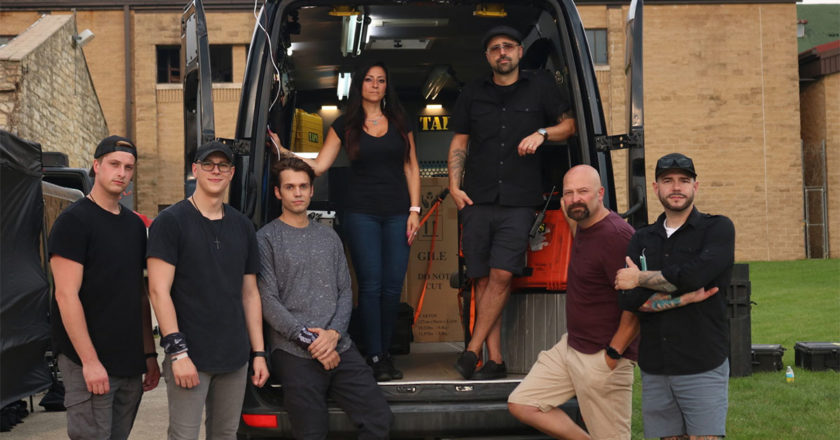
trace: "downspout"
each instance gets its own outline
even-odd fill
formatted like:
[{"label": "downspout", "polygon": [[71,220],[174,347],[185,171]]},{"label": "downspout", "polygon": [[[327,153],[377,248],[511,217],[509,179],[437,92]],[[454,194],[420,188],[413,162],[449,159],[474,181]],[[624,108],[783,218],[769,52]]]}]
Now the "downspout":
[{"label": "downspout", "polygon": [[133,108],[132,103],[133,78],[131,56],[130,15],[130,7],[126,3],[123,8],[124,16],[124,41],[125,83],[125,136],[131,139],[136,139],[132,132],[133,128],[132,112]]}]

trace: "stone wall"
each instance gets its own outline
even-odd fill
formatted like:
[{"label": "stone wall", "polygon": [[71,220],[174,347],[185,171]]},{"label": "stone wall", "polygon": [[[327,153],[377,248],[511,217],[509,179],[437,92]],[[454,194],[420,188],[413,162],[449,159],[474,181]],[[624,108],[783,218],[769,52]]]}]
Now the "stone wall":
[{"label": "stone wall", "polygon": [[83,49],[74,45],[72,38],[76,31],[76,24],[72,15],[48,15],[42,17],[5,46],[0,49],[0,127],[26,139],[39,142],[44,151],[58,151],[67,153],[71,167],[89,167],[95,147],[102,138],[108,135],[108,128],[89,73]]}]

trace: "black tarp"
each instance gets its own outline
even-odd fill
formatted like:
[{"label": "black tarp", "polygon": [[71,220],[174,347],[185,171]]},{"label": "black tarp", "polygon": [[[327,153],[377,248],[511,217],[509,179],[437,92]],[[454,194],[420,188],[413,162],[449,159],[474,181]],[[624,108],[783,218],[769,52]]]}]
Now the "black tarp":
[{"label": "black tarp", "polygon": [[8,132],[0,130],[0,238],[0,408],[9,403],[49,388],[51,379],[44,356],[50,341],[49,306],[49,286],[41,264],[39,239],[42,231],[44,206],[41,185],[41,148],[39,144],[24,140]]}]

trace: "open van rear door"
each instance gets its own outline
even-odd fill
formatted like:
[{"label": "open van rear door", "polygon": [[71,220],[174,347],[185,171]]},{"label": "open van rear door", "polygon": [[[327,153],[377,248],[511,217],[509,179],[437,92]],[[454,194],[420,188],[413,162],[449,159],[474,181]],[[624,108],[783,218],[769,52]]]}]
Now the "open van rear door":
[{"label": "open van rear door", "polygon": [[186,6],[181,22],[181,45],[182,63],[181,67],[183,86],[184,136],[184,162],[185,196],[191,195],[195,187],[195,182],[191,167],[192,160],[198,146],[215,138],[214,115],[212,96],[212,81],[208,37],[204,10],[201,0],[193,0]]},{"label": "open van rear door", "polygon": [[643,77],[642,41],[643,21],[643,0],[633,0],[630,6],[625,27],[626,37],[625,60],[626,90],[626,112],[627,122],[626,127],[628,150],[627,161],[627,169],[628,211],[622,214],[635,227],[640,227],[648,224],[646,200],[645,164],[644,149]]}]

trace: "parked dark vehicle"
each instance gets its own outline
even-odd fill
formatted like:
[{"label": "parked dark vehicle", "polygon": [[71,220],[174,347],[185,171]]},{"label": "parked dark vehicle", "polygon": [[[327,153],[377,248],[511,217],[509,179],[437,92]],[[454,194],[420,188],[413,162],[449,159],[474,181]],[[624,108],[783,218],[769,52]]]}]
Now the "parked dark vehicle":
[{"label": "parked dark vehicle", "polygon": [[[349,74],[363,61],[382,60],[389,66],[392,80],[409,115],[417,115],[415,136],[421,169],[444,170],[452,132],[446,130],[449,114],[464,83],[490,73],[480,44],[484,32],[504,22],[524,34],[522,69],[547,69],[570,98],[577,122],[577,134],[567,141],[541,149],[545,191],[562,186],[562,176],[571,166],[588,163],[600,171],[606,193],[604,203],[614,211],[617,207],[611,150],[627,147],[628,211],[624,215],[633,226],[647,225],[644,166],[641,60],[642,1],[632,1],[627,30],[628,117],[625,135],[609,136],[583,25],[572,0],[546,0],[491,2],[463,1],[359,0],[349,5],[336,0],[268,0],[260,11],[249,50],[234,140],[222,140],[235,148],[237,171],[230,190],[230,203],[260,226],[279,215],[279,206],[272,194],[268,173],[272,154],[266,146],[266,126],[279,134],[284,146],[304,146],[315,139],[302,139],[302,112],[319,115],[324,129],[338,116],[345,82],[349,87]],[[524,376],[513,374],[496,381],[464,381],[451,366],[462,346],[454,343],[414,343],[410,354],[400,358],[405,379],[380,383],[395,415],[392,438],[524,435],[537,434],[508,415],[506,397]],[[182,24],[185,131],[185,192],[190,192],[190,161],[198,145],[215,138],[208,39],[202,2],[195,0],[186,6]],[[282,403],[282,387],[274,382],[261,389],[248,386],[239,433],[242,438],[289,436],[289,425]],[[330,172],[316,180],[312,209],[341,211],[342,193],[348,162],[343,152]],[[355,427],[335,405],[330,406],[330,432],[351,437]],[[563,408],[577,415],[575,401]],[[536,322],[531,330],[538,335],[542,330]],[[439,104],[436,110],[426,104]]]}]

